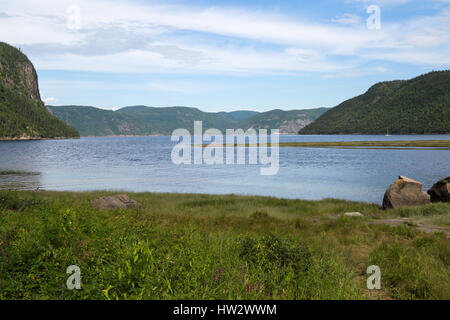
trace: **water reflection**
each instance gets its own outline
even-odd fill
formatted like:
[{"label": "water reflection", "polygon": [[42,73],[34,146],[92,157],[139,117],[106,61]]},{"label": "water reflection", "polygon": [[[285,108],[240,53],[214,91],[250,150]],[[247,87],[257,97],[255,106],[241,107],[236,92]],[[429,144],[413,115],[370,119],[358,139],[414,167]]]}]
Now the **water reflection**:
[{"label": "water reflection", "polygon": [[[219,165],[176,165],[171,162],[171,150],[176,143],[170,141],[170,137],[156,137],[120,137],[86,138],[75,140],[59,140],[0,142],[0,189],[34,189],[38,187],[49,190],[74,191],[103,190],[121,190],[139,192],[165,192],[261,195],[288,198],[313,199],[336,198],[380,203],[385,190],[400,174],[421,181],[425,191],[438,180],[450,174],[450,150],[341,149],[333,148],[298,148],[286,147],[280,148],[279,174],[272,176],[260,176],[260,165]],[[450,140],[450,135],[430,136],[353,136],[280,136],[280,142],[362,141],[395,140]]]}]

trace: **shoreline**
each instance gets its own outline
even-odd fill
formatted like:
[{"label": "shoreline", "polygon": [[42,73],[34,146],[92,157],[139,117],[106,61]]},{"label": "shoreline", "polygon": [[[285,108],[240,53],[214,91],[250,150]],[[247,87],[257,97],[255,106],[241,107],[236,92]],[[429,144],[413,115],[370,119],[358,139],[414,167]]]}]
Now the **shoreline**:
[{"label": "shoreline", "polygon": [[[29,137],[25,138],[19,137],[0,137],[0,141],[27,141],[50,140],[67,140],[87,138],[110,138],[143,137],[169,137],[172,135],[166,134],[151,134],[149,135],[100,135],[98,136],[94,135],[74,137],[59,137],[51,138]],[[299,136],[297,137],[306,136],[333,136],[337,137],[344,136],[385,136],[385,134],[303,134],[287,133],[283,133],[278,136]],[[435,136],[450,135],[450,133],[434,133],[424,134],[404,133],[400,134],[391,135],[392,137],[399,136]],[[423,141],[421,140],[400,140],[403,141]],[[395,142],[392,140],[388,141],[376,141],[379,142]],[[422,140],[425,141],[440,141],[438,140]],[[292,142],[295,143],[308,143],[306,142]],[[442,141],[450,141],[450,140],[439,140]],[[377,142],[375,141],[369,141],[370,142]],[[326,143],[324,142],[318,142],[321,143]]]},{"label": "shoreline", "polygon": [[[382,197],[379,202],[374,202],[359,200],[353,200],[341,198],[324,197],[319,199],[296,198],[280,197],[267,195],[249,194],[223,193],[213,193],[167,192],[145,191],[130,191],[126,189],[112,189],[84,190],[80,191],[62,190],[47,189],[47,188],[38,186],[40,187],[16,189],[0,188],[0,192],[20,192],[18,193],[38,192],[66,194],[76,194],[80,195],[91,194],[104,194],[108,195],[123,194],[146,196],[179,196],[186,197],[184,196],[199,197],[224,197],[247,198],[256,198],[262,200],[298,201],[307,202],[320,202],[325,201],[346,202],[355,204],[370,205],[381,207]],[[35,175],[40,173],[30,172],[32,173],[22,173],[22,174]],[[8,172],[0,172],[0,175],[11,174]],[[13,174],[21,174],[20,172],[14,172]]]},{"label": "shoreline", "polygon": [[25,138],[19,137],[10,138],[0,137],[0,141],[30,141],[49,140],[74,140],[82,138],[80,137],[61,137],[49,138],[33,137],[29,137]]},{"label": "shoreline", "polygon": [[[414,148],[426,148],[426,150],[432,150],[436,149],[441,150],[445,150],[450,149],[450,139],[448,140],[404,140],[370,141],[344,141],[322,142],[280,142],[276,145],[280,147],[298,147],[329,148],[354,148],[358,149],[363,148],[376,148],[397,149],[410,150]],[[194,145],[194,147],[258,147],[258,144],[239,144],[235,143],[234,145],[220,144],[210,144]],[[268,143],[264,146],[271,147],[272,143]]]}]

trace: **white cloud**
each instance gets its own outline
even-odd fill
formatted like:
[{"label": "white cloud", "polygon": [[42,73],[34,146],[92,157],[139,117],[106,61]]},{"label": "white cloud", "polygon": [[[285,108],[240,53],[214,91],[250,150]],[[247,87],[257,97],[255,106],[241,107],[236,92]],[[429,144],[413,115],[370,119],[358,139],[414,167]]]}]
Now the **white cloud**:
[{"label": "white cloud", "polygon": [[54,97],[48,97],[41,100],[47,105],[48,104],[54,103],[58,101],[58,99]]},{"label": "white cloud", "polygon": [[[329,23],[312,22],[305,19],[294,20],[279,14],[249,11],[237,8],[172,6],[155,3],[127,2],[120,0],[113,2],[102,0],[97,1],[79,0],[75,3],[81,8],[80,30],[67,29],[67,8],[74,2],[41,0],[38,5],[26,0],[0,1],[3,13],[8,15],[8,19],[0,19],[0,39],[21,46],[39,69],[79,70],[115,72],[238,73],[281,73],[322,72],[331,75],[341,74],[347,70],[355,70],[366,61],[371,59],[429,65],[449,63],[446,57],[450,47],[450,10],[444,10],[436,15],[417,18],[404,21],[400,24],[383,20],[382,30],[377,31],[367,30],[362,17],[349,13],[336,17]],[[391,4],[402,4],[409,0],[394,0]],[[355,2],[366,3],[361,0],[351,0]],[[377,1],[380,5],[386,1]]]},{"label": "white cloud", "polygon": [[333,19],[332,18],[332,22],[334,22],[342,24],[356,24],[361,22],[361,17],[357,15],[348,13],[347,13]]},{"label": "white cloud", "polygon": [[362,70],[356,70],[350,69],[352,70],[345,70],[341,72],[333,74],[327,74],[322,76],[322,78],[326,79],[341,78],[348,78],[357,77],[365,74],[366,73]]}]

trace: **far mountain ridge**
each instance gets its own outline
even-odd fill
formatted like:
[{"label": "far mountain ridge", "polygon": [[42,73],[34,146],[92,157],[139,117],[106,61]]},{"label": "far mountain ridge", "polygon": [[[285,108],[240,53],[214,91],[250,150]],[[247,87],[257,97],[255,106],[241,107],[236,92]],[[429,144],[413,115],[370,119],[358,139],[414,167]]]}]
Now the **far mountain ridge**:
[{"label": "far mountain ridge", "polygon": [[185,128],[192,132],[194,121],[203,121],[203,129],[216,128],[224,132],[228,129],[239,128],[246,130],[250,128],[261,129],[280,129],[281,134],[294,134],[328,109],[325,108],[287,111],[275,110],[260,113],[255,111],[241,110],[229,112],[206,112],[194,107],[179,106],[165,107],[151,107],[140,105],[123,107],[114,111],[85,106],[47,106],[49,111],[62,120],[76,128],[82,136],[136,135],[170,135],[176,128]]}]

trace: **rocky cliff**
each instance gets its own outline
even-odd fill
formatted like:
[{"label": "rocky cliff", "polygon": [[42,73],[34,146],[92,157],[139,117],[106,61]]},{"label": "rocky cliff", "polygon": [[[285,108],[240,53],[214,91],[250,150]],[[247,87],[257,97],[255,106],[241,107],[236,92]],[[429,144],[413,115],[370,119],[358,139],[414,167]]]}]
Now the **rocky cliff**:
[{"label": "rocky cliff", "polygon": [[48,112],[40,98],[37,73],[31,61],[18,49],[0,41],[0,140],[59,138],[66,138],[79,137],[78,132]]}]

